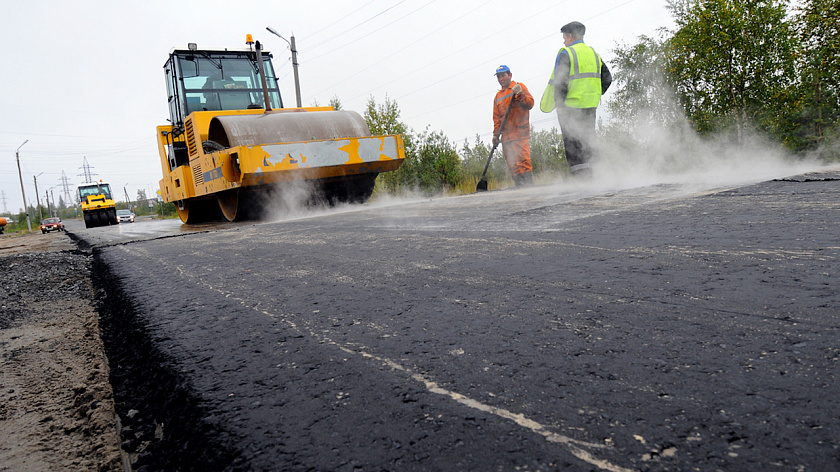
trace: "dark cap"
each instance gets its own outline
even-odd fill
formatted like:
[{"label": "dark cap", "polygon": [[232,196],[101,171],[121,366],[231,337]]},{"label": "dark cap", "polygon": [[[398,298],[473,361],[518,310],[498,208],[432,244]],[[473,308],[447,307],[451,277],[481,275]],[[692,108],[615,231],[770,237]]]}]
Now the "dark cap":
[{"label": "dark cap", "polygon": [[574,35],[584,36],[586,28],[581,22],[574,21],[565,25],[561,28],[561,32]]}]

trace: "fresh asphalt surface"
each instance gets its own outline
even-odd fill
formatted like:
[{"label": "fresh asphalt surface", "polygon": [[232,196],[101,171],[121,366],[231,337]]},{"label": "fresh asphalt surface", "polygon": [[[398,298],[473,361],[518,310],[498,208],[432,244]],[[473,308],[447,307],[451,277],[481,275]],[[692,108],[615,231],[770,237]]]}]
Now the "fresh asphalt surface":
[{"label": "fresh asphalt surface", "polygon": [[70,226],[71,233],[94,248],[103,296],[103,325],[120,415],[135,430],[144,420],[156,433],[141,462],[150,470],[626,470],[823,471],[840,469],[839,361],[840,357],[840,168],[789,177],[723,186],[668,183],[613,189],[569,183],[448,198],[358,206],[269,223],[184,226],[176,221],[139,221],[133,225],[88,229]]}]

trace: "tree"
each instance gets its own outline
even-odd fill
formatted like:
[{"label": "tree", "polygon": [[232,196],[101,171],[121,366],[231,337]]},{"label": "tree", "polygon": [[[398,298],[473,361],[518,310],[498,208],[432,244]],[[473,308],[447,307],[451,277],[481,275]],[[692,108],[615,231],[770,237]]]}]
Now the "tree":
[{"label": "tree", "polygon": [[613,94],[606,106],[612,119],[611,126],[633,135],[642,140],[644,136],[638,129],[648,129],[653,126],[660,128],[668,128],[684,120],[684,113],[675,96],[674,89],[668,81],[666,72],[667,68],[666,42],[640,35],[638,44],[618,46],[614,51],[615,57],[610,65],[613,72]]},{"label": "tree", "polygon": [[460,159],[454,146],[442,132],[430,132],[428,127],[417,139],[417,154],[416,181],[420,188],[426,191],[434,193],[442,191],[451,191],[460,184],[462,177]]},{"label": "tree", "polygon": [[134,203],[136,207],[134,212],[140,215],[148,213],[148,200],[145,189],[138,189],[136,198]]},{"label": "tree", "polygon": [[763,129],[772,131],[778,126],[777,117],[779,99],[794,82],[794,36],[786,17],[787,0],[669,0],[668,6],[674,17],[677,29],[667,45],[669,79],[674,85],[689,118],[697,130],[704,134],[722,130],[734,125],[739,143],[744,143],[744,132],[750,123],[755,123]]},{"label": "tree", "polygon": [[329,104],[330,107],[337,111],[342,109],[342,105],[340,100],[338,96],[336,95],[330,99]]},{"label": "tree", "polygon": [[378,105],[373,97],[369,98],[364,114],[365,120],[372,135],[384,135],[399,134],[403,136],[406,157],[398,171],[384,173],[378,181],[390,192],[396,192],[399,187],[416,185],[416,175],[417,159],[414,152],[412,140],[407,131],[407,127],[400,120],[400,111],[396,102],[391,100],[386,96],[384,103]]},{"label": "tree", "polygon": [[805,0],[797,9],[795,20],[801,48],[797,63],[801,79],[797,96],[798,100],[792,103],[794,112],[788,116],[789,120],[786,137],[790,147],[805,150],[818,148],[831,141],[837,141],[840,118],[840,86],[836,78],[840,73],[840,3],[836,0]]},{"label": "tree", "polygon": [[407,130],[405,124],[399,121],[400,115],[399,105],[394,101],[390,100],[386,95],[384,103],[378,105],[372,95],[368,100],[364,116],[372,135],[405,134]]}]

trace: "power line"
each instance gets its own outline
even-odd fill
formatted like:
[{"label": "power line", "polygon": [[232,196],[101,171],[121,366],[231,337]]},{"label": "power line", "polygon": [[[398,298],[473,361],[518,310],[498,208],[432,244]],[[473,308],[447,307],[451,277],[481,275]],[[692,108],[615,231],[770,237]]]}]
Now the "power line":
[{"label": "power line", "polygon": [[403,3],[406,0],[402,0],[397,3],[391,6],[369,18],[350,28],[339,33],[316,44],[312,46],[308,46],[308,50],[312,50],[320,46],[349,32],[354,30],[368,22],[380,16],[390,10]]},{"label": "power line", "polygon": [[[461,52],[500,34],[494,33],[455,51],[448,55],[435,60],[385,83],[378,85],[375,89],[383,87],[399,81],[420,71],[438,63]],[[413,94],[438,85],[443,82],[483,66],[488,61],[483,61],[477,65],[460,71],[445,78],[438,80],[433,84],[427,85],[404,94],[395,98],[398,100]],[[503,54],[495,56],[495,58],[504,57],[522,49],[556,36],[557,32],[552,32],[547,35],[541,37],[524,45],[516,47]],[[613,11],[636,1],[637,0],[629,0],[620,4],[583,19],[583,21],[588,21]],[[541,15],[545,15],[545,10],[524,19],[509,27],[512,28],[537,16]],[[349,99],[351,101],[358,98],[372,93],[373,89],[354,96]],[[567,1],[555,4],[553,8],[558,7]]]},{"label": "power line", "polygon": [[[374,88],[380,88],[401,80],[435,64],[439,63],[443,60],[461,53],[461,52],[478,44],[486,42],[489,39],[501,33],[497,32],[486,36],[445,56],[439,58],[435,60],[398,77],[395,79],[380,85]],[[512,29],[516,26],[538,16],[546,14],[542,11],[533,15],[527,17],[514,24],[509,26],[508,29]],[[557,34],[555,31],[548,35],[523,46],[515,48],[511,52],[521,49],[548,38]],[[447,79],[452,78],[484,65],[487,61],[482,61],[480,64],[447,77]],[[430,86],[439,84],[443,80],[438,80],[435,84],[431,84],[403,95],[401,98],[430,87]],[[352,100],[371,93],[371,90],[367,92],[357,95],[348,100]],[[569,0],[566,0],[553,6],[552,8],[558,7]]]},{"label": "power line", "polygon": [[340,22],[344,21],[347,17],[351,16],[357,12],[368,6],[376,0],[371,0],[365,4],[346,15],[341,16],[339,19],[315,32],[309,35],[313,37],[321,32],[332,27]]},{"label": "power line", "polygon": [[[374,30],[362,36],[360,36],[350,41],[344,43],[340,46],[331,50],[330,52],[324,53],[313,58],[309,59],[310,62],[315,60],[328,54],[331,54],[340,49],[348,46],[369,36],[373,34],[379,33],[383,30],[379,29],[380,30]],[[438,0],[431,0],[425,4],[395,20],[387,26],[391,26],[403,19],[414,14],[418,11],[426,7]]]},{"label": "power line", "polygon": [[375,66],[398,54],[404,54],[404,49],[418,43],[442,30],[466,16],[492,2],[492,0],[489,0],[484,3],[447,23],[435,30],[419,38],[413,42],[401,48],[396,49],[392,54],[386,56],[364,68],[359,70],[355,73],[345,77],[341,81],[337,82],[321,91],[318,92],[312,95],[317,96],[324,92],[332,89],[336,86],[352,78],[365,72]]}]

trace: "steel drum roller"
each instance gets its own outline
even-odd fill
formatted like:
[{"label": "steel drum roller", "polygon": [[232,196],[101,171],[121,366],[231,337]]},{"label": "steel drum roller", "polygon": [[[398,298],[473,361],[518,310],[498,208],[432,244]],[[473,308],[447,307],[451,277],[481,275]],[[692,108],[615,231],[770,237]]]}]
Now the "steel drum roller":
[{"label": "steel drum roller", "polygon": [[266,144],[368,136],[372,135],[365,121],[358,113],[351,111],[320,111],[318,112],[279,112],[256,115],[237,115],[217,116],[212,119],[208,131],[208,139],[216,142],[225,147],[262,145]]}]

